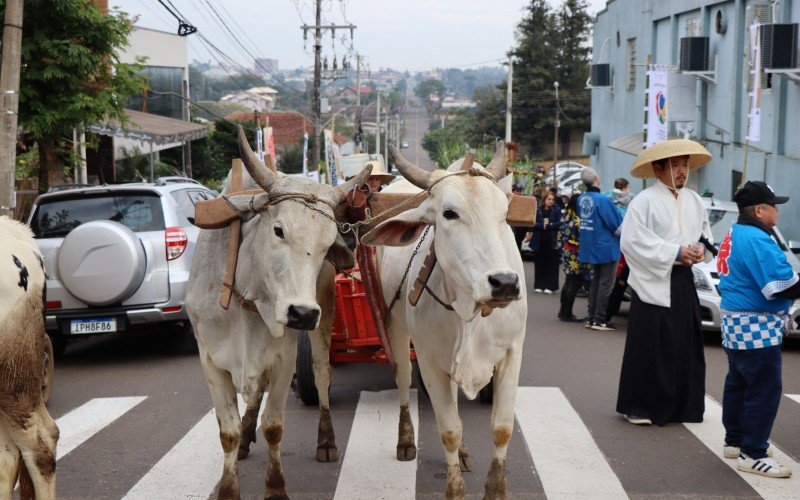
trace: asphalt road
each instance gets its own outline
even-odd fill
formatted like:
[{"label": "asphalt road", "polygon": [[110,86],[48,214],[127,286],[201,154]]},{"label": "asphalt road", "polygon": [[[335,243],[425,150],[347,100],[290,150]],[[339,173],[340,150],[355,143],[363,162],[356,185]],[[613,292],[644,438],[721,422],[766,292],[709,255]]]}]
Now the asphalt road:
[{"label": "asphalt road", "polygon": [[408,148],[402,150],[402,154],[407,160],[424,169],[428,170],[432,170],[436,168],[434,162],[430,160],[427,153],[422,147],[422,139],[428,128],[428,122],[424,108],[412,108],[410,107],[406,109],[406,124],[403,136],[405,141],[409,144]]},{"label": "asphalt road", "polygon": [[[555,320],[559,295],[531,294],[524,359],[519,386],[516,428],[508,451],[508,487],[511,498],[800,498],[800,466],[794,465],[795,477],[789,480],[765,479],[737,472],[730,466],[734,461],[723,459],[718,408],[726,369],[725,354],[712,334],[706,338],[707,392],[706,422],[695,426],[636,427],[626,423],[614,410],[624,339],[625,314],[615,320],[622,330],[605,334]],[[56,368],[56,381],[49,409],[61,428],[57,477],[58,498],[189,498],[214,496],[221,467],[221,450],[208,390],[196,355],[172,353],[156,332],[144,335],[95,337],[70,346]],[[394,460],[397,425],[391,373],[386,365],[337,365],[331,391],[333,420],[340,456],[339,463],[315,462],[317,411],[292,396],[288,402],[282,451],[289,495],[293,498],[441,498],[445,483],[444,457],[430,403],[419,393],[418,456],[415,462],[399,463]],[[800,458],[800,341],[784,344],[784,394],[772,437],[775,446],[795,462]],[[461,398],[460,408],[474,471],[464,475],[470,499],[480,496],[491,458],[490,407]],[[239,468],[243,497],[263,497],[267,450],[261,435]],[[528,282],[532,283],[532,265],[527,262]],[[579,299],[576,308],[585,308],[585,300]]]}]

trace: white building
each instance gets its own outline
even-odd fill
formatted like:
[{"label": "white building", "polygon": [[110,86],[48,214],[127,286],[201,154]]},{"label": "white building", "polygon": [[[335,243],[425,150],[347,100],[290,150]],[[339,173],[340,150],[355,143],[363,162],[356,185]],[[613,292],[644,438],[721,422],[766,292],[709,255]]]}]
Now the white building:
[{"label": "white building", "polygon": [[270,87],[253,87],[253,88],[235,93],[226,95],[221,98],[221,102],[226,102],[240,104],[250,109],[262,112],[271,111],[274,107],[278,92],[274,89]]}]

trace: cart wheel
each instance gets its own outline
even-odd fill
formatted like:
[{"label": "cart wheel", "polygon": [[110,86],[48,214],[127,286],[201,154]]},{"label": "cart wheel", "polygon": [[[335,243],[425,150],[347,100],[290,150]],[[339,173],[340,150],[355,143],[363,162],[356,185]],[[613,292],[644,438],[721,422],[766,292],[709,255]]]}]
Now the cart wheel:
[{"label": "cart wheel", "polygon": [[315,406],[319,404],[319,396],[315,384],[315,379],[313,369],[313,360],[311,344],[308,331],[300,330],[298,333],[298,338],[296,368],[296,386],[297,394],[305,405],[311,406]]},{"label": "cart wheel", "polygon": [[418,362],[414,362],[412,366],[413,377],[416,381],[417,387],[420,393],[423,393],[428,399],[429,397],[428,391],[426,387],[419,367]]},{"label": "cart wheel", "polygon": [[493,377],[487,385],[482,388],[479,392],[479,399],[482,404],[493,404]]},{"label": "cart wheel", "polygon": [[52,393],[54,377],[54,358],[53,346],[49,336],[46,336],[45,349],[43,363],[43,367],[44,375],[42,381],[42,395],[44,403],[48,403]]}]

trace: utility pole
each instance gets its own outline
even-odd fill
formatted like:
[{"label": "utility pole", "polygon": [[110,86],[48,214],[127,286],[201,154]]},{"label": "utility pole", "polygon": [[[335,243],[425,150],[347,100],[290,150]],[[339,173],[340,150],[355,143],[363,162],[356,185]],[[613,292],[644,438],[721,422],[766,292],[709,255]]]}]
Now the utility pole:
[{"label": "utility pole", "polygon": [[377,92],[376,115],[376,140],[375,155],[380,154],[381,151],[380,146],[380,111],[381,105],[380,96],[380,92]]},{"label": "utility pole", "polygon": [[319,168],[321,145],[321,118],[320,91],[322,76],[321,51],[322,47],[322,29],[330,30],[335,34],[336,29],[345,29],[350,30],[352,42],[353,30],[357,27],[351,24],[345,25],[322,25],[321,20],[322,0],[315,0],[316,9],[315,12],[315,26],[310,26],[306,25],[300,26],[304,33],[304,40],[309,29],[314,31],[314,76],[312,96],[312,108],[314,127],[314,146],[312,156],[313,167],[309,171],[315,171]]},{"label": "utility pole", "polygon": [[[189,81],[186,78],[183,82],[184,106],[184,121],[191,122],[190,105]],[[191,141],[187,140],[184,144],[185,159],[184,166],[184,173],[188,178],[192,178],[192,168],[191,145]]]},{"label": "utility pole", "polygon": [[2,67],[0,71],[0,124],[0,215],[7,215],[12,218],[16,204],[15,181],[15,167],[18,115],[21,56],[23,12],[23,0],[7,0],[6,4],[2,45]]},{"label": "utility pole", "polygon": [[507,91],[506,102],[506,116],[505,139],[506,145],[511,141],[512,133],[512,96],[513,74],[513,63],[512,56],[509,54],[508,59]]},{"label": "utility pole", "polygon": [[356,54],[356,123],[355,134],[358,139],[355,143],[355,153],[361,153],[361,145],[362,139],[358,133],[361,122],[361,97],[360,86],[361,88],[360,79],[360,62],[361,58],[360,54]]},{"label": "utility pole", "polygon": [[558,157],[558,143],[560,122],[558,94],[558,89],[559,85],[556,80],[553,84],[555,88],[555,98],[556,102],[555,111],[554,136],[553,155],[553,187],[557,187],[556,176],[556,164]]},{"label": "utility pole", "polygon": [[312,171],[316,171],[319,167],[321,146],[320,142],[320,123],[321,119],[320,96],[321,74],[321,50],[322,46],[321,37],[321,8],[322,0],[316,0],[316,8],[314,44],[314,77],[312,97],[312,107],[314,127],[314,145],[312,157]]}]

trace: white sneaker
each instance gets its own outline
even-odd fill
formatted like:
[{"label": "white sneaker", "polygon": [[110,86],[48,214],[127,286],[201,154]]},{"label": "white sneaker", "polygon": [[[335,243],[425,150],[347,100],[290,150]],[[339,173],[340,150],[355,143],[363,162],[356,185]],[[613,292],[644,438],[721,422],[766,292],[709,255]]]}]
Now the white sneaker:
[{"label": "white sneaker", "polygon": [[744,472],[748,472],[774,478],[786,478],[791,476],[791,470],[777,462],[774,458],[768,457],[757,459],[750,458],[743,454],[738,457],[737,469]]},{"label": "white sneaker", "polygon": [[[738,458],[741,452],[739,447],[735,446],[725,445],[724,448],[724,457],[730,459],[734,459]],[[769,457],[773,457],[774,453],[772,448],[768,446],[766,452]]]},{"label": "white sneaker", "polygon": [[545,294],[553,294],[554,292],[548,289],[544,289],[543,292]]},{"label": "white sneaker", "polygon": [[536,288],[538,289],[534,289],[534,293],[543,293],[543,290],[541,289]]},{"label": "white sneaker", "polygon": [[652,425],[652,420],[649,418],[630,415],[625,414],[624,417],[629,423],[636,425],[640,425],[647,426]]}]

